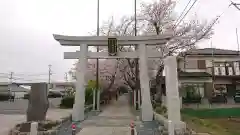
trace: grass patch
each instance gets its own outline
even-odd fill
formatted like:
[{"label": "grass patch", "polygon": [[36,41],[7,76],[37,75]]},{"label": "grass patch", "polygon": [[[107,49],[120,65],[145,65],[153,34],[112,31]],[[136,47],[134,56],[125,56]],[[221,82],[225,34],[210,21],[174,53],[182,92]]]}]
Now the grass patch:
[{"label": "grass patch", "polygon": [[183,122],[184,120],[190,128],[197,132],[202,133],[208,133],[212,135],[240,135],[240,127],[239,129],[240,121],[240,108],[220,108],[216,109],[183,109],[181,110]]},{"label": "grass patch", "polygon": [[240,108],[225,108],[209,109],[193,109],[185,108],[187,109],[182,109],[181,112],[183,114],[195,117],[202,118],[221,118],[236,117],[240,117]]}]

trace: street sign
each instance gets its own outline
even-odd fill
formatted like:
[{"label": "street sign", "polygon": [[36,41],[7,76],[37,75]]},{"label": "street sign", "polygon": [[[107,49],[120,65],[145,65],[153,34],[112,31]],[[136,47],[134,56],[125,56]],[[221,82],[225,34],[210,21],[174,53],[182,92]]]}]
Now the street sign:
[{"label": "street sign", "polygon": [[108,38],[108,50],[109,56],[116,56],[118,51],[118,47],[117,40],[116,38]]}]

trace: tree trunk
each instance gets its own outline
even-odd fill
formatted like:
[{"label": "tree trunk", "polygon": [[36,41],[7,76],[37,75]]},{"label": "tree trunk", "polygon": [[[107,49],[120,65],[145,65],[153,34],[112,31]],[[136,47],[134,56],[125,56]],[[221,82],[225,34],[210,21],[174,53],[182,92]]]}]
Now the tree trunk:
[{"label": "tree trunk", "polygon": [[49,107],[49,103],[47,95],[48,95],[48,88],[46,83],[38,83],[36,84],[32,84],[31,89],[30,95],[29,96],[29,100],[27,112],[27,121],[42,121],[46,119],[46,114]]},{"label": "tree trunk", "polygon": [[156,102],[161,104],[162,102],[162,92],[161,81],[156,87],[156,92],[157,90],[155,101],[156,99]]},{"label": "tree trunk", "polygon": [[162,98],[163,92],[162,87],[163,81],[162,83],[163,79],[162,81],[161,79],[163,72],[164,68],[162,65],[158,71],[156,78],[156,92],[157,90],[156,98],[156,102],[161,104],[162,102]]}]

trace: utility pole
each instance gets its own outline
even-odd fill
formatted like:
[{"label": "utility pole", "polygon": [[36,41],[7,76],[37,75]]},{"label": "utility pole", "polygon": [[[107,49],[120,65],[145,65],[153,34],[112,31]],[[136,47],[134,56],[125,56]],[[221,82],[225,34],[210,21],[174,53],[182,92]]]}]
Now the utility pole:
[{"label": "utility pole", "polygon": [[[97,100],[97,106],[95,107],[98,111],[99,109],[99,105],[100,105],[98,100],[100,100],[100,96],[99,83],[99,60],[97,57],[96,62],[96,91],[97,95],[96,93],[97,97],[96,96]],[[99,14],[100,6],[100,2],[101,1],[97,0],[97,36],[99,36],[100,35],[99,30]],[[97,52],[99,52],[99,46],[97,46]]]},{"label": "utility pole", "polygon": [[[136,63],[135,68],[135,81],[136,79],[135,87],[135,91],[136,97],[135,95],[136,100],[134,99],[136,106],[136,110],[138,110],[140,105],[139,102],[140,104],[140,98],[139,94],[140,95],[139,87],[140,83],[139,85],[139,78],[138,80],[139,74],[139,65],[138,58],[135,59],[135,65]],[[134,0],[134,18],[135,22],[134,27],[134,36],[137,36],[137,0]],[[135,51],[137,51],[138,47],[138,45],[135,45]]]},{"label": "utility pole", "polygon": [[212,88],[214,91],[215,87],[214,83],[215,77],[215,72],[214,59],[214,50],[213,45],[211,40],[212,55]]},{"label": "utility pole", "polygon": [[9,96],[9,100],[11,101],[12,92],[12,88],[13,78],[13,72],[10,72],[9,81],[9,86],[8,90]]},{"label": "utility pole", "polygon": [[48,92],[50,90],[51,86],[51,77],[52,73],[51,69],[52,65],[50,64],[47,66],[49,67],[48,70]]},{"label": "utility pole", "polygon": [[68,73],[66,71],[65,76],[65,81],[68,82]]},{"label": "utility pole", "polygon": [[237,46],[238,56],[239,54],[239,44],[238,33],[238,29],[236,27],[236,36],[237,42]]}]

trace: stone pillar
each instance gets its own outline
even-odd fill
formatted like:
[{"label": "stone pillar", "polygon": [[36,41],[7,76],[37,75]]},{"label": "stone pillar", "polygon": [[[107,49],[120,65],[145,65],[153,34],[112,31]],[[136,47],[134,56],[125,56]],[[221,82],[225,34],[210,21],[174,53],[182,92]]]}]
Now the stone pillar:
[{"label": "stone pillar", "polygon": [[175,124],[173,125],[180,124],[181,120],[180,113],[180,101],[178,87],[178,79],[177,68],[177,64],[176,57],[174,56],[168,56],[165,60],[164,62],[165,66],[164,70],[165,70],[166,87],[167,105],[168,119],[172,121]]},{"label": "stone pillar", "polygon": [[151,102],[150,93],[150,86],[149,82],[148,69],[146,53],[146,45],[144,44],[140,44],[139,47],[138,51],[140,62],[139,60],[140,76],[140,81],[142,100],[141,110],[142,116],[142,121],[152,121],[153,119],[153,110]]},{"label": "stone pillar", "polygon": [[32,122],[31,124],[30,131],[30,135],[37,135],[38,133],[38,123],[36,122]]},{"label": "stone pillar", "polygon": [[42,121],[46,119],[46,117],[47,111],[49,107],[48,94],[48,84],[46,83],[35,83],[31,85],[31,89],[29,97],[27,112],[27,121]]},{"label": "stone pillar", "polygon": [[77,79],[76,84],[75,102],[73,107],[72,120],[75,121],[80,121],[84,120],[84,116],[85,100],[85,86],[86,84],[85,79],[85,75],[87,68],[87,56],[88,48],[86,44],[82,44],[81,46],[80,44],[80,53],[79,60],[77,64],[76,79]]},{"label": "stone pillar", "polygon": [[93,89],[93,106],[92,110],[95,110],[96,108],[96,91],[97,90]]},{"label": "stone pillar", "polygon": [[97,93],[97,111],[100,111],[100,93],[101,95],[100,90],[99,88],[96,93]]}]

